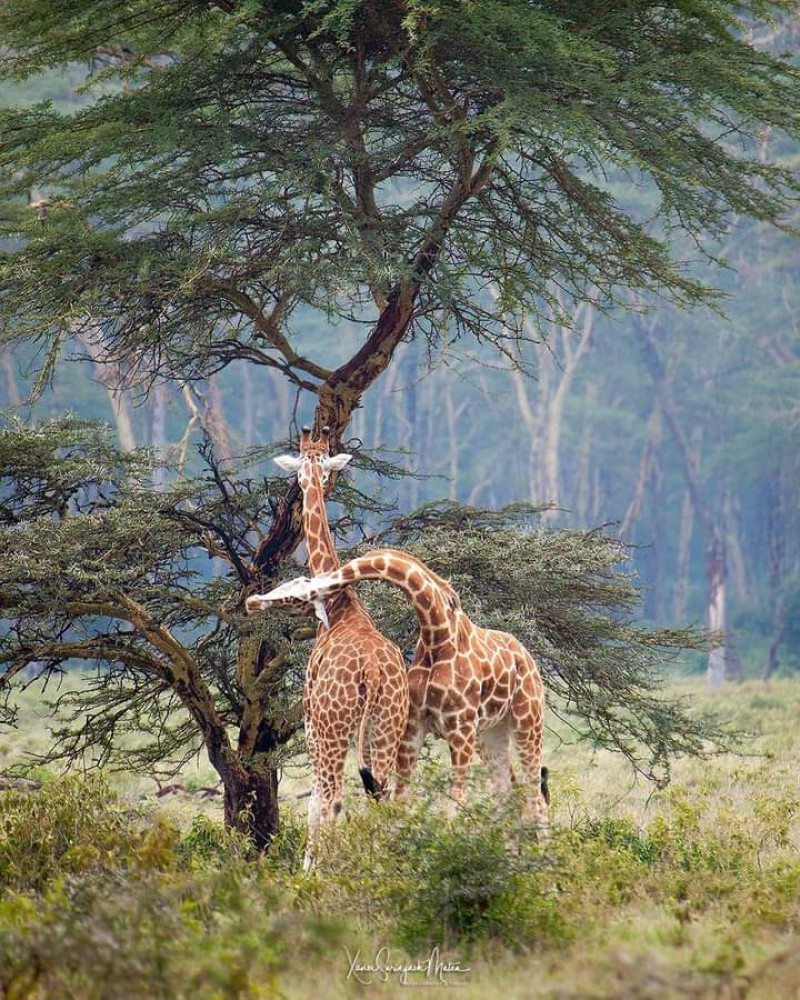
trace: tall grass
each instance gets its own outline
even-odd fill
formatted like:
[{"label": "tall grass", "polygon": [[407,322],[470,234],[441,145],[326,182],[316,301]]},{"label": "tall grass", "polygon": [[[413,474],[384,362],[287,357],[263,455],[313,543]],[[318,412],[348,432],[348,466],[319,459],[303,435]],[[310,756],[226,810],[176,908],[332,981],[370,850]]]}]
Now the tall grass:
[{"label": "tall grass", "polygon": [[[300,872],[306,829],[303,815],[286,809],[282,835],[267,857],[252,856],[246,845],[203,814],[187,825],[158,806],[131,800],[104,777],[52,776],[37,793],[0,792],[0,996],[5,1000],[125,1000],[349,996],[357,985],[348,977],[349,955],[424,959],[435,946],[472,968],[458,996],[551,997],[793,997],[800,969],[800,865],[797,707],[800,703],[800,683],[766,690],[752,686],[725,693],[726,705],[742,725],[762,729],[750,757],[681,764],[669,790],[647,797],[639,785],[627,796],[615,764],[583,745],[552,751],[553,831],[548,844],[538,845],[513,796],[500,802],[476,788],[467,808],[451,821],[444,814],[433,766],[420,782],[420,795],[412,803],[371,805],[354,797],[344,820],[321,840],[319,868],[308,877]],[[394,972],[372,986],[382,997],[410,995]]]}]

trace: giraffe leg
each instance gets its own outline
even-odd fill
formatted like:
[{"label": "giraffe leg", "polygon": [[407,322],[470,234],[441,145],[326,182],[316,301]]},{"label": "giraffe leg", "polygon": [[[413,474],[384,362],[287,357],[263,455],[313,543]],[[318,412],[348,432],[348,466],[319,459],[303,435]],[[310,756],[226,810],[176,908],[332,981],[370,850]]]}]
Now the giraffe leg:
[{"label": "giraffe leg", "polygon": [[309,757],[314,777],[308,815],[308,838],[303,871],[308,872],[315,864],[321,829],[325,825],[335,821],[341,808],[342,783],[349,740],[339,739],[324,732],[320,734],[318,727],[306,726]]},{"label": "giraffe leg", "polygon": [[449,745],[452,770],[450,800],[448,807],[448,815],[454,816],[457,811],[459,805],[463,802],[468,775],[476,747],[477,725],[475,720],[471,723],[464,724],[447,733],[447,740]]},{"label": "giraffe leg", "polygon": [[545,792],[546,778],[542,768],[544,709],[543,687],[537,669],[532,661],[521,670],[522,680],[512,702],[511,717],[515,743],[528,793],[527,817],[537,823],[545,832],[548,824],[548,804]]},{"label": "giraffe leg", "polygon": [[522,729],[515,733],[516,747],[528,789],[528,805],[526,811],[527,817],[535,822],[545,831],[549,823],[546,790],[546,770],[542,766],[542,747],[540,737],[530,730]]},{"label": "giraffe leg", "polygon": [[482,759],[487,766],[492,787],[496,794],[503,796],[507,795],[513,779],[509,758],[509,743],[510,735],[507,721],[503,720],[496,725],[479,733],[478,738],[478,747]]},{"label": "giraffe leg", "polygon": [[321,782],[320,819],[321,824],[334,822],[340,813],[342,806],[342,795],[343,777],[349,744],[349,740],[343,739],[322,742],[320,748],[324,771]]},{"label": "giraffe leg", "polygon": [[315,781],[309,802],[308,815],[308,836],[303,866],[303,872],[308,873],[314,865],[314,856],[319,834],[321,797],[319,789]]},{"label": "giraffe leg", "polygon": [[318,744],[310,716],[306,713],[305,727],[309,761],[311,765],[313,780],[311,796],[308,809],[308,828],[306,849],[304,858],[303,871],[307,874],[313,866],[315,850],[319,834],[321,794],[319,780],[319,761]]},{"label": "giraffe leg", "polygon": [[394,798],[401,799],[406,796],[409,782],[420,753],[426,734],[426,727],[422,717],[412,710],[398,749],[396,766],[397,776],[394,793]]},{"label": "giraffe leg", "polygon": [[400,746],[407,727],[408,698],[406,696],[399,708],[392,699],[382,698],[376,707],[370,729],[368,750],[372,773],[380,791],[380,797],[385,798],[388,794],[389,783],[393,775],[398,771]]}]

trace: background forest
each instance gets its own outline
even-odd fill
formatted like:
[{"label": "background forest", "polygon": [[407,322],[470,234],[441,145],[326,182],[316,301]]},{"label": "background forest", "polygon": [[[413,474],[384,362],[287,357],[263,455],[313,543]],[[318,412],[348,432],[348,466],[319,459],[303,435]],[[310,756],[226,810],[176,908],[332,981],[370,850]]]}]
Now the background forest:
[{"label": "background forest", "polygon": [[[687,312],[658,299],[636,296],[638,313],[621,307],[602,311],[585,304],[572,313],[549,308],[549,317],[522,352],[522,367],[501,364],[494,349],[454,335],[431,347],[423,338],[401,345],[387,375],[368,390],[348,429],[356,445],[376,451],[412,475],[394,480],[364,480],[400,513],[442,497],[494,509],[520,500],[554,507],[543,516],[549,524],[591,528],[603,525],[635,546],[634,564],[644,588],[643,616],[651,622],[672,625],[708,621],[710,537],[720,532],[727,585],[728,676],[761,676],[800,665],[800,326],[800,256],[793,236],[754,220],[733,216],[721,238],[704,242],[709,261],[688,244],[683,248],[696,276],[721,290],[718,310],[702,306]],[[21,409],[32,418],[65,413],[111,422],[122,447],[149,446],[170,462],[193,460],[194,445],[205,428],[224,462],[251,448],[285,439],[313,415],[313,398],[289,385],[281,373],[235,361],[217,375],[181,385],[157,380],[149,396],[135,389],[118,391],[119,371],[87,358],[88,339],[65,348],[70,359],[34,406]],[[321,325],[319,314],[300,308],[297,323],[304,352],[339,364],[352,355],[364,337],[364,323],[340,319]],[[51,100],[58,109],[79,105],[91,65],[5,87],[4,102],[15,105]],[[19,407],[29,397],[38,356],[34,350],[5,348],[1,356],[0,407]],[[798,148],[766,131],[760,137],[759,157],[796,171],[800,159]],[[755,43],[777,52],[796,47],[800,27],[790,19],[755,36]],[[611,177],[612,193],[645,215],[653,204],[648,185],[624,188]]]}]

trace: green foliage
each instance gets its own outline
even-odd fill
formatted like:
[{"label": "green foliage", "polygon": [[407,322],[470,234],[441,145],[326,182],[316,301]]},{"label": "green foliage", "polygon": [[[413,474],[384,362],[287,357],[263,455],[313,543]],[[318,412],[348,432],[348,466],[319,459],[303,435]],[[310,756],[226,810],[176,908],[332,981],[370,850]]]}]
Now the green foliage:
[{"label": "green foliage", "polygon": [[97,777],[87,779],[67,776],[48,782],[36,793],[3,791],[0,813],[0,892],[46,892],[49,887],[67,877],[108,872],[133,875],[157,869],[169,870],[174,866],[177,844],[177,831],[164,822],[140,815],[111,792],[108,782]]},{"label": "green foliage", "polygon": [[[565,769],[554,772],[552,837],[537,846],[513,796],[502,802],[476,779],[467,808],[449,820],[441,810],[442,769],[428,768],[419,801],[376,805],[353,798],[346,818],[322,840],[320,865],[309,877],[301,874],[305,822],[290,810],[273,852],[254,857],[242,839],[201,818],[183,832],[151,806],[134,808],[101,778],[55,779],[36,793],[0,792],[0,989],[15,1000],[58,1000],[69,995],[94,1000],[305,996],[348,996],[346,949],[368,961],[382,948],[390,949],[392,961],[427,960],[432,944],[473,968],[464,996],[486,996],[486,981],[515,998],[534,976],[544,990],[561,995],[631,996],[654,1000],[691,983],[692,997],[712,998],[732,983],[757,982],[793,982],[792,956],[800,930],[799,799],[793,730],[776,761],[687,763],[673,788],[649,797],[646,813],[633,817],[629,799],[603,809],[590,788],[572,788]],[[767,722],[790,716],[795,689],[784,684],[781,709],[754,706],[751,691],[731,692],[728,700]],[[792,996],[774,985],[771,996]]]},{"label": "green foliage", "polygon": [[370,926],[387,929],[394,941],[414,955],[436,946],[467,948],[479,941],[496,940],[510,947],[567,940],[569,933],[559,915],[556,899],[547,893],[549,861],[537,845],[534,830],[519,819],[520,809],[516,800],[493,804],[477,801],[451,821],[443,822],[440,804],[425,798],[419,804],[361,811],[322,845],[319,874],[311,888],[315,902],[325,912],[354,912]]},{"label": "green foliage", "polygon": [[[311,310],[328,320],[368,314],[404,286],[421,296],[414,323],[437,340],[450,324],[513,355],[523,313],[546,317],[545,303],[561,314],[550,279],[578,298],[620,299],[623,288],[652,289],[685,303],[705,296],[703,286],[673,259],[664,235],[721,233],[732,213],[780,223],[795,182],[791,172],[757,157],[757,137],[764,128],[798,134],[798,75],[793,63],[751,45],[744,28],[795,4],[701,2],[664,7],[642,2],[606,5],[600,17],[590,3],[446,2],[410,8],[342,0],[331,3],[130,3],[123,18],[104,0],[67,5],[46,0],[14,0],[0,12],[0,31],[7,42],[0,69],[6,77],[26,81],[42,71],[91,59],[103,70],[87,83],[87,102],[66,112],[42,103],[3,111],[2,192],[11,199],[44,184],[56,203],[43,220],[33,213],[6,211],[0,233],[14,243],[0,258],[0,306],[6,339],[43,341],[53,349],[65,333],[102,329],[111,354],[151,380],[158,370],[180,378],[217,369],[235,358],[274,368],[313,392],[334,373],[335,332],[319,362],[300,351]],[[654,212],[641,213],[625,191],[645,180],[655,195]],[[499,289],[498,307],[474,292],[491,280]],[[660,239],[642,214],[662,221]],[[616,189],[607,180],[612,169],[624,179]]]},{"label": "green foliage", "polygon": [[338,933],[333,925],[280,907],[276,886],[243,849],[245,843],[220,828],[198,821],[183,838],[175,825],[151,812],[134,809],[115,794],[103,778],[73,778],[54,780],[36,793],[3,792],[0,813],[0,989],[9,997],[76,995],[89,1000],[125,1000],[197,996],[278,997],[276,975],[289,961],[311,960],[338,942]]}]

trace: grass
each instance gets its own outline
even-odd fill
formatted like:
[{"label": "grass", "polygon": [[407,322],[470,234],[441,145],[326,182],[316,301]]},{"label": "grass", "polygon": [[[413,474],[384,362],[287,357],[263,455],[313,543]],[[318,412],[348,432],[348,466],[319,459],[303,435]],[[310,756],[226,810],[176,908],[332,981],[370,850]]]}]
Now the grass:
[{"label": "grass", "polygon": [[[768,686],[752,681],[711,695],[694,682],[680,682],[678,689],[754,734],[746,755],[676,762],[672,785],[661,793],[634,779],[625,764],[556,728],[546,747],[553,795],[553,837],[545,848],[536,845],[513,800],[499,804],[477,790],[464,814],[451,823],[443,819],[435,789],[442,770],[434,753],[416,803],[369,807],[353,783],[346,807],[348,817],[324,843],[324,864],[308,878],[299,872],[304,838],[303,804],[294,798],[308,779],[294,775],[284,811],[284,836],[268,858],[254,858],[219,826],[220,801],[199,799],[191,789],[213,783],[213,773],[200,761],[180,778],[188,794],[157,800],[155,783],[125,774],[98,778],[50,776],[38,794],[3,792],[0,801],[0,996],[3,1000],[193,998],[409,996],[400,971],[350,973],[350,966],[428,960],[435,945],[443,958],[470,969],[440,972],[463,998],[727,998],[796,997],[800,974],[800,774],[800,681],[778,680]],[[24,700],[21,734],[2,737],[0,769],[7,770],[47,741],[32,692]]]}]

